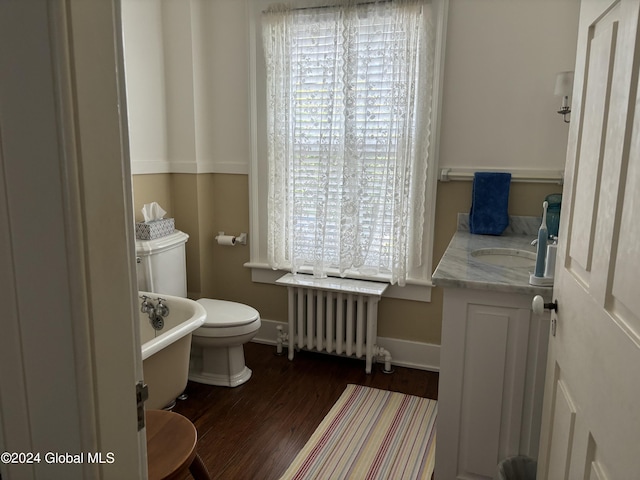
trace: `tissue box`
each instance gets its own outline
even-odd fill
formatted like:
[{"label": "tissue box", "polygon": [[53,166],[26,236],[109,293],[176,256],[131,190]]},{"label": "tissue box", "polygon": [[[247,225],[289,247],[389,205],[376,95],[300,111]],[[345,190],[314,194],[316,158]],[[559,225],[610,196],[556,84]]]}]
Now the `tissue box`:
[{"label": "tissue box", "polygon": [[173,217],[164,219],[146,222],[142,222],[136,223],[136,238],[140,240],[152,240],[172,234],[175,230],[175,223]]}]

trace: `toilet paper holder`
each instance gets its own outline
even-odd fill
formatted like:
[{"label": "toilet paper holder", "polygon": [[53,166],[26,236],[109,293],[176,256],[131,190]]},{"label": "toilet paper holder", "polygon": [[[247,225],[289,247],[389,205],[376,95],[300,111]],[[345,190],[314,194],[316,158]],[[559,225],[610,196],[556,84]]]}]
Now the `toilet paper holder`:
[{"label": "toilet paper holder", "polygon": [[234,245],[239,244],[246,245],[247,239],[247,233],[241,233],[236,236],[225,235],[225,231],[219,231],[217,236],[215,238],[216,242],[221,245],[236,246]]}]

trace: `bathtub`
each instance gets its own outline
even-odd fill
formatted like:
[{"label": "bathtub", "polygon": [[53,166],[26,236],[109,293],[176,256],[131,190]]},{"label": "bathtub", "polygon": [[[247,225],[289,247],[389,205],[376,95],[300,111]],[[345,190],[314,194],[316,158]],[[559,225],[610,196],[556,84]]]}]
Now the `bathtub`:
[{"label": "bathtub", "polygon": [[192,300],[175,296],[143,292],[139,292],[140,296],[144,295],[148,296],[155,306],[158,297],[165,299],[165,305],[169,307],[169,313],[164,319],[164,327],[160,330],[155,330],[152,326],[148,314],[139,310],[139,318],[144,381],[148,387],[149,397],[145,404],[146,409],[160,409],[172,403],[182,393],[186,386],[188,374],[192,332],[203,324],[206,318],[206,312],[200,304]]}]

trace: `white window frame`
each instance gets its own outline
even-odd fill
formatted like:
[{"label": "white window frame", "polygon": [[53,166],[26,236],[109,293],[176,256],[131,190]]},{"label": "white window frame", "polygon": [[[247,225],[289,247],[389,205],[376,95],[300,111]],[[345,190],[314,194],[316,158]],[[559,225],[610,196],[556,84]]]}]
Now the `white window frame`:
[{"label": "white window frame", "polygon": [[[266,194],[267,190],[265,116],[264,98],[266,76],[261,39],[261,12],[276,0],[245,0],[246,4],[249,35],[249,61],[250,83],[249,87],[250,103],[251,154],[249,170],[249,203],[251,235],[250,240],[250,261],[244,265],[252,270],[252,281],[262,283],[273,283],[287,271],[272,270],[267,261],[266,246]],[[422,265],[410,271],[405,286],[391,285],[387,289],[384,296],[394,298],[428,302],[431,300],[433,253],[440,127],[448,0],[432,0],[434,9],[435,51],[433,90],[432,126],[425,200],[425,226],[423,237]],[[388,282],[384,276],[369,276],[349,275],[350,278]],[[310,5],[309,1],[297,1],[294,5],[301,7]]]}]

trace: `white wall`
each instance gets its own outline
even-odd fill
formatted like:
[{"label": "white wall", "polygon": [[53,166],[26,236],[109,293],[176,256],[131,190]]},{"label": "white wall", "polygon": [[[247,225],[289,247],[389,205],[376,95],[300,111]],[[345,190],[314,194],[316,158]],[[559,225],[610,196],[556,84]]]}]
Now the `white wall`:
[{"label": "white wall", "polygon": [[[453,167],[541,170],[563,171],[568,127],[557,113],[561,101],[553,93],[556,72],[573,69],[579,6],[579,0],[450,0],[447,36],[440,150],[440,167]],[[246,14],[248,0],[187,0],[179,2],[150,0],[123,0],[125,41],[131,126],[133,173],[149,173],[155,170],[144,161],[158,159],[158,171],[247,173],[251,146],[249,108],[249,47]],[[164,88],[160,77],[163,58],[166,75]],[[168,138],[166,151],[158,140]]]},{"label": "white wall", "polygon": [[249,35],[245,12],[245,2],[234,0],[215,0],[209,17],[212,22],[210,26],[211,53],[212,59],[210,69],[212,92],[212,127],[211,131],[213,147],[212,156],[216,163],[215,171],[219,173],[248,173],[251,142],[249,127]]},{"label": "white wall", "polygon": [[122,26],[125,38],[125,61],[126,87],[128,102],[128,117],[130,137],[130,154],[138,169],[147,169],[154,172],[169,171],[170,167],[168,154],[165,76],[161,3],[156,1],[124,0],[122,4]]},{"label": "white wall", "polygon": [[574,70],[579,7],[579,0],[450,0],[446,57],[440,151],[440,167],[508,168],[564,170],[568,126],[556,112],[560,107],[561,99],[553,95],[556,72]]},{"label": "white wall", "polygon": [[123,28],[130,124],[132,170],[134,174],[174,172],[193,173],[247,173],[250,147],[248,93],[248,36],[245,18],[245,3],[237,0],[122,0]]}]

